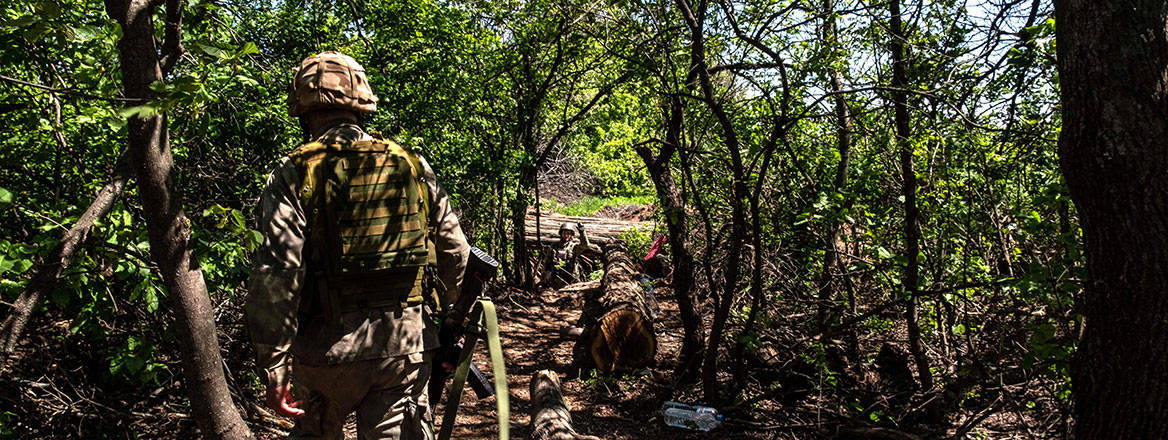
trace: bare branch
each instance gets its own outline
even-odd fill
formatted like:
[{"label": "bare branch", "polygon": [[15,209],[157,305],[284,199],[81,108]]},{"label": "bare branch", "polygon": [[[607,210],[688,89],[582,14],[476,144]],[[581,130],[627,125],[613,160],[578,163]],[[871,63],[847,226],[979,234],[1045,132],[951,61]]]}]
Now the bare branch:
[{"label": "bare branch", "polygon": [[31,87],[38,89],[82,98],[100,100],[118,103],[140,103],[144,100],[119,97],[105,97],[91,94],[71,89],[58,88],[30,82],[10,77],[4,75],[0,75],[0,81]]}]

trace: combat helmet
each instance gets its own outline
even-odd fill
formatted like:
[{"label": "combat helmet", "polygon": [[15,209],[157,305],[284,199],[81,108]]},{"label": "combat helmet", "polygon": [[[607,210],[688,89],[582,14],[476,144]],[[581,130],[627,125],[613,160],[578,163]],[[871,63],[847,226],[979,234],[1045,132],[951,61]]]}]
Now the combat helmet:
[{"label": "combat helmet", "polygon": [[575,233],[577,228],[579,227],[577,223],[569,222],[565,222],[560,225],[559,232],[561,233],[565,231],[569,231]]},{"label": "combat helmet", "polygon": [[366,77],[364,68],[351,57],[337,52],[327,51],[305,58],[293,71],[293,79],[288,99],[289,115],[299,116],[312,111],[324,109],[346,109],[361,113],[375,113],[378,99],[372,91]]}]

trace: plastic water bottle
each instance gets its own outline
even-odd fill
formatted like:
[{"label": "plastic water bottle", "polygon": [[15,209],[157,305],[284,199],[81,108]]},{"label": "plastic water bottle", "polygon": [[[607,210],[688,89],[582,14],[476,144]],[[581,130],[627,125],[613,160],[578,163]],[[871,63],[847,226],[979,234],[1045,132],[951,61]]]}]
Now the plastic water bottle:
[{"label": "plastic water bottle", "polygon": [[662,414],[664,422],[670,426],[694,430],[705,431],[709,431],[722,425],[723,415],[719,414],[717,410],[711,407],[688,405],[675,402],[665,402],[662,407]]},{"label": "plastic water bottle", "polygon": [[660,316],[661,312],[660,307],[653,293],[654,289],[652,281],[649,277],[642,275],[639,281],[639,284],[643,290],[643,294],[646,300],[652,318],[656,318]]}]

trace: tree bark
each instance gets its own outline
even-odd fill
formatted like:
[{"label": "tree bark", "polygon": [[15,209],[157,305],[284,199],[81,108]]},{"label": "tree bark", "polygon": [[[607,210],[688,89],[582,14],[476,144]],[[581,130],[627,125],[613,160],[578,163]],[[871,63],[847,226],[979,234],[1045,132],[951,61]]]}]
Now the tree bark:
[{"label": "tree bark", "polygon": [[747,199],[748,191],[744,174],[745,169],[741,151],[741,145],[733,123],[716,93],[706,62],[704,31],[705,10],[708,5],[707,0],[701,0],[696,8],[692,8],[687,0],[675,0],[690,33],[690,67],[696,73],[704,102],[717,119],[730,158],[733,175],[730,204],[731,212],[731,231],[728,241],[727,256],[724,268],[724,276],[721,295],[717,298],[711,330],[703,360],[702,379],[705,401],[712,403],[720,401],[720,387],[717,379],[718,349],[724,336],[727,321],[737,288],[740,269],[742,243],[746,235],[746,217],[743,200]]},{"label": "tree bark", "polygon": [[602,279],[602,289],[586,297],[579,324],[585,329],[577,344],[576,353],[588,359],[597,368],[605,372],[630,370],[651,365],[655,360],[657,349],[657,341],[650,307],[637,281],[636,272],[622,242],[616,241],[606,245],[604,251],[605,273]]},{"label": "tree bark", "polygon": [[529,392],[532,404],[530,426],[532,431],[530,439],[535,440],[598,440],[598,437],[583,435],[579,434],[572,425],[570,410],[564,400],[559,380],[556,374],[550,370],[541,370],[532,376]]},{"label": "tree bark", "polygon": [[[847,184],[848,171],[850,164],[852,121],[849,108],[843,89],[843,80],[841,72],[833,67],[829,67],[830,85],[833,93],[834,109],[836,120],[836,146],[840,157],[832,184],[832,189],[836,192],[842,192]],[[828,226],[829,238],[826,244],[821,274],[817,284],[818,298],[818,321],[823,341],[831,337],[825,332],[830,326],[829,320],[830,306],[834,291],[832,287],[832,272],[837,265],[839,252],[838,244],[842,237],[839,219],[832,219]],[[825,0],[825,9],[824,40],[832,48],[836,47],[837,33],[833,0]]]},{"label": "tree bark", "polygon": [[72,227],[63,234],[61,240],[49,255],[42,262],[25,289],[13,304],[11,312],[0,325],[0,354],[11,354],[21,337],[31,315],[41,303],[42,299],[55,288],[61,275],[68,267],[79,245],[84,242],[96,220],[105,216],[112,208],[123,191],[128,180],[126,171],[125,156],[118,158],[113,175],[96,195],[93,201]]},{"label": "tree bark", "polygon": [[1168,295],[1168,179],[1164,178],[1168,165],[1168,36],[1168,2],[1131,0],[1104,2],[1085,0],[1056,0],[1059,72],[1062,91],[1063,127],[1059,141],[1060,165],[1080,216],[1085,245],[1088,281],[1078,306],[1083,315],[1085,326],[1071,370],[1075,410],[1075,438],[1082,440],[1122,438],[1168,438]]},{"label": "tree bark", "polygon": [[920,242],[919,211],[916,201],[916,178],[913,163],[913,148],[910,138],[909,118],[905,88],[907,84],[905,73],[904,44],[905,38],[901,21],[900,0],[891,0],[889,4],[892,60],[893,60],[892,99],[895,110],[896,142],[899,150],[902,179],[902,193],[904,200],[905,221],[904,225],[906,262],[903,286],[909,298],[904,316],[907,325],[910,351],[914,358],[920,382],[923,390],[932,390],[933,383],[927,355],[923,349],[920,337],[917,291],[919,287],[919,264]]},{"label": "tree bark", "polygon": [[686,244],[687,226],[687,214],[678,189],[674,181],[669,164],[681,141],[680,133],[683,120],[681,97],[673,95],[670,99],[669,120],[665,141],[656,157],[648,147],[637,148],[637,152],[645,163],[656,190],[661,209],[665,214],[666,225],[673,266],[671,286],[677,300],[684,333],[679,362],[674,370],[679,382],[688,382],[696,377],[701,354],[704,350],[702,338],[704,331],[696,302],[692,290],[694,280],[693,267],[693,258]]},{"label": "tree bark", "polygon": [[[192,257],[189,240],[191,226],[183,211],[181,196],[171,178],[173,159],[170,151],[166,118],[160,114],[147,117],[131,117],[127,122],[129,136],[127,148],[135,170],[149,237],[151,255],[158,265],[168,291],[167,300],[174,313],[177,339],[182,360],[184,381],[190,396],[193,417],[204,437],[220,439],[250,439],[252,435],[238,413],[229,393],[220,356],[212,307],[199,265]],[[155,38],[155,27],[152,19],[154,7],[148,0],[106,0],[107,13],[122,27],[123,37],[118,43],[124,92],[128,98],[146,101],[156,97],[149,87],[151,83],[163,80]]]},{"label": "tree bark", "polygon": [[514,269],[512,283],[526,290],[534,290],[534,267],[535,263],[531,257],[526,237],[526,214],[528,206],[527,195],[521,184],[515,195],[515,199],[512,203],[512,238]]}]

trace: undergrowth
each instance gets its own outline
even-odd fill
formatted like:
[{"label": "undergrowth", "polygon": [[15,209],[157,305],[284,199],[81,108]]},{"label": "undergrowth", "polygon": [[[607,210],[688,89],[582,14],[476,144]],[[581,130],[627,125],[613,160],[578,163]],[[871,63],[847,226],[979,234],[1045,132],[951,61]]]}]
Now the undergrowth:
[{"label": "undergrowth", "polygon": [[639,196],[586,196],[573,202],[567,203],[563,203],[555,199],[548,199],[544,201],[542,206],[554,212],[565,215],[576,216],[592,216],[609,206],[640,205],[646,205],[655,203],[655,197],[648,195],[641,195]]}]

